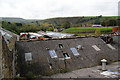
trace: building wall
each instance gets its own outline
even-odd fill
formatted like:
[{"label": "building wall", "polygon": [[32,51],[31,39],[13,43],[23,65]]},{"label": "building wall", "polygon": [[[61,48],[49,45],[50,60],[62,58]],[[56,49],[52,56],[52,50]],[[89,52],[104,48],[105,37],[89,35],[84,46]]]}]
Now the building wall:
[{"label": "building wall", "polygon": [[5,78],[13,78],[14,77],[13,74],[13,51],[11,51],[9,50],[7,45],[4,39],[4,37],[2,37],[1,33],[0,35],[0,79]]},{"label": "building wall", "polygon": [[9,50],[7,45],[3,37],[2,40],[2,74],[5,76],[2,78],[13,78],[13,51],[11,51]]},{"label": "building wall", "polygon": [[2,77],[2,36],[0,32],[0,80]]},{"label": "building wall", "polygon": [[0,32],[2,32],[3,34],[3,32],[7,34],[9,34],[9,36],[7,35],[1,35],[0,33],[0,58],[1,58],[0,62],[1,66],[0,64],[1,69],[2,70],[0,70],[2,74],[2,78],[13,78],[15,75],[14,61],[15,57],[14,58],[15,54],[15,41],[18,41],[16,39],[20,40],[19,39],[19,36],[13,33],[11,33],[11,32],[4,29],[0,27]]}]

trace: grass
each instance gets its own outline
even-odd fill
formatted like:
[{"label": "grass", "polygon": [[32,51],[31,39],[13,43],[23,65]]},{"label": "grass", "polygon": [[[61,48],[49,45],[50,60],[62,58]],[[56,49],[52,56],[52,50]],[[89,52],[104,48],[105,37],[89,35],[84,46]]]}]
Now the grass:
[{"label": "grass", "polygon": [[[87,28],[69,28],[62,31],[64,33],[71,33],[74,32],[72,33],[77,32],[94,32],[95,31],[97,27],[92,28],[94,27],[91,27]],[[101,31],[112,31],[112,27],[99,27]]]},{"label": "grass", "polygon": [[[94,33],[97,27],[90,27],[88,28],[69,28],[62,31],[64,33],[71,33],[75,34],[79,36],[90,35],[94,35]],[[109,32],[108,31],[112,32],[112,27],[99,27],[100,31],[104,32],[105,33]]]}]

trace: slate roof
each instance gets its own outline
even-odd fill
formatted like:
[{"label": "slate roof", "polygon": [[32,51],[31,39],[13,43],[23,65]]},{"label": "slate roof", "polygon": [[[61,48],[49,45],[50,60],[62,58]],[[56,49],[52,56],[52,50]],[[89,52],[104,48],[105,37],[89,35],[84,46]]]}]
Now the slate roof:
[{"label": "slate roof", "polygon": [[120,36],[115,36],[113,37],[114,43],[115,44],[111,44],[116,48],[120,48]]},{"label": "slate roof", "polygon": [[[84,68],[89,67],[95,66],[100,64],[100,60],[104,58],[108,60],[108,64],[110,62],[117,61],[118,59],[118,48],[117,48],[114,50],[110,49],[103,40],[99,38],[89,37],[90,38],[85,38],[67,39],[55,40],[39,41],[21,42],[23,41],[16,42],[16,47],[18,59],[18,67],[19,67],[17,71],[23,76],[24,76],[30,71],[35,74],[37,75],[41,74],[44,75],[48,75],[51,73],[49,72],[56,73],[61,72],[62,69],[67,69],[69,71],[76,69]],[[30,68],[28,68],[28,64],[25,60],[25,53],[30,53],[32,54],[32,58],[31,65],[34,65]],[[77,50],[80,55],[76,56],[75,57],[70,49],[71,48],[77,48],[75,47],[82,44],[83,50]],[[49,50],[47,49],[54,50],[55,50],[56,54],[57,54],[58,58],[51,58],[49,54]],[[71,59],[65,60],[61,60],[62,57],[62,59],[64,58],[63,54],[64,52],[68,53]],[[99,49],[100,47],[100,51],[96,51],[92,46],[92,45],[96,45]],[[59,48],[59,44],[62,44],[63,46],[63,48],[61,49]],[[52,69],[50,69],[50,62],[52,65]]]}]

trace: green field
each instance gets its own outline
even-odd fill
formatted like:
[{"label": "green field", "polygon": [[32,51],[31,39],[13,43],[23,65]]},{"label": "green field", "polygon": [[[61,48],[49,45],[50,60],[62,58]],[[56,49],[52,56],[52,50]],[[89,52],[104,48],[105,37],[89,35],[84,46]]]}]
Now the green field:
[{"label": "green field", "polygon": [[[87,28],[69,28],[62,31],[64,33],[71,33],[82,36],[83,35],[94,35],[94,33],[97,27],[91,27]],[[99,28],[102,34],[103,33],[112,32],[112,27],[99,27]]]}]

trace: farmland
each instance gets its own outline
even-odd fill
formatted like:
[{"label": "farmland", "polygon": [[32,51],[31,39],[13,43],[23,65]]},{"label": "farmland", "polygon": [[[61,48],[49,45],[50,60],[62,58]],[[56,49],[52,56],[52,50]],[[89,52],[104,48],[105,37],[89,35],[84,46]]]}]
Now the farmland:
[{"label": "farmland", "polygon": [[[94,33],[97,27],[89,27],[85,28],[69,28],[62,31],[64,33],[72,33],[80,36],[85,35],[94,35]],[[105,33],[112,32],[112,27],[99,27],[99,28],[101,32],[101,33]]]}]

